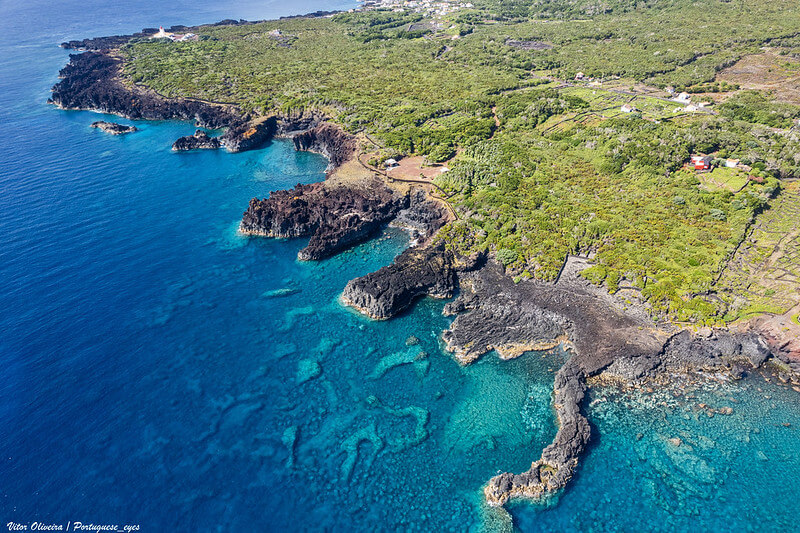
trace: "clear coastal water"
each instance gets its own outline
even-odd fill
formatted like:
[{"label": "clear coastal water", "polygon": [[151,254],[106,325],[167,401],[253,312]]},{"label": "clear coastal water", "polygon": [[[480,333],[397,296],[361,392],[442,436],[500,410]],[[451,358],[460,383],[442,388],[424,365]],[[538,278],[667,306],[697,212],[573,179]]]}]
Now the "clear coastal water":
[{"label": "clear coastal water", "polygon": [[[350,7],[347,2],[143,2],[121,6],[95,0],[87,2],[0,4],[0,274],[0,521],[136,523],[146,530],[475,530],[487,522],[479,503],[481,485],[499,470],[523,471],[555,434],[550,399],[551,377],[565,355],[531,354],[506,364],[490,357],[464,370],[441,351],[437,335],[449,322],[440,313],[443,303],[427,299],[399,319],[375,324],[338,305],[337,297],[347,280],[388,263],[408,243],[405,234],[391,229],[356,249],[320,263],[299,263],[294,258],[305,242],[244,239],[236,234],[236,224],[250,197],[322,178],[326,160],[279,141],[252,153],[170,153],[171,141],[194,130],[188,123],[138,123],[139,132],[116,138],[88,128],[98,114],[60,111],[43,104],[67,53],[54,45],[65,39],[134,31],[144,26],[207,22],[225,18],[266,18],[309,11]],[[599,390],[587,410],[594,425],[594,444],[570,488],[547,506],[518,505],[512,511],[522,530],[684,530],[696,526],[711,530],[787,530],[799,514],[798,394],[752,376],[743,382],[710,387],[682,405],[671,399],[666,408],[645,395],[607,401]],[[693,405],[733,406],[732,416],[696,416]],[[406,346],[412,334],[420,345]]]}]

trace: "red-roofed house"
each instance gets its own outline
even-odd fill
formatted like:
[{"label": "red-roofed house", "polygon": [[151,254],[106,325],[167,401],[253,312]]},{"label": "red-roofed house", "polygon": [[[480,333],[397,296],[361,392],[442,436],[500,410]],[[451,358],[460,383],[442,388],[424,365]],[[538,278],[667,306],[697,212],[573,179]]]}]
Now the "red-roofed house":
[{"label": "red-roofed house", "polygon": [[694,166],[695,170],[707,170],[711,168],[711,164],[713,160],[713,157],[708,155],[691,155],[691,164]]}]

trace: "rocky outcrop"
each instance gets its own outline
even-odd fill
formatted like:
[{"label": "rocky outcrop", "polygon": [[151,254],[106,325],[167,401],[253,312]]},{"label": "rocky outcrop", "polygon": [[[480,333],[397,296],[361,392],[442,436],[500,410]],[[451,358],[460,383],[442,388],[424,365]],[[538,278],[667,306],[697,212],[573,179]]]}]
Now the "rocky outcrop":
[{"label": "rocky outcrop", "polygon": [[392,225],[409,230],[413,239],[418,242],[424,242],[431,238],[450,218],[450,212],[440,203],[429,199],[427,194],[421,188],[411,191],[409,207],[399,212],[396,218],[392,221]]},{"label": "rocky outcrop", "polygon": [[342,301],[374,319],[381,320],[391,318],[407,308],[419,297],[430,296],[437,298],[451,298],[456,287],[456,272],[451,252],[445,251],[443,247],[410,248],[397,257],[393,263],[377,271],[352,280],[345,287],[342,297]]},{"label": "rocky outcrop", "polygon": [[102,121],[96,121],[91,124],[91,128],[96,128],[101,130],[112,135],[119,135],[137,131],[137,127],[110,122]]},{"label": "rocky outcrop", "polygon": [[344,132],[338,127],[329,123],[323,123],[295,135],[291,137],[297,151],[310,151],[322,154],[329,159],[331,168],[336,168],[352,157],[356,148],[355,137]]},{"label": "rocky outcrop", "polygon": [[754,368],[761,366],[772,354],[766,343],[757,335],[750,333],[736,333],[725,330],[716,330],[706,329],[694,334],[684,329],[668,338],[659,352],[654,354],[640,354],[618,357],[603,371],[606,375],[618,377],[630,381],[652,378],[666,372],[686,372],[701,369],[717,370],[722,369],[732,370],[737,362],[745,363]]},{"label": "rocky outcrop", "polygon": [[597,373],[620,356],[658,353],[666,337],[660,338],[652,333],[653,325],[646,314],[635,316],[627,311],[607,293],[583,280],[577,273],[588,264],[578,258],[572,258],[565,267],[557,284],[532,281],[514,283],[497,262],[491,262],[478,271],[460,276],[461,292],[459,298],[445,307],[445,313],[458,315],[448,331],[443,334],[448,348],[461,362],[468,363],[494,349],[503,356],[510,357],[531,349],[547,347],[566,339],[581,355],[580,364],[586,374]]},{"label": "rocky outcrop", "polygon": [[219,138],[210,137],[204,130],[198,129],[194,135],[181,137],[174,142],[172,146],[172,151],[187,151],[199,149],[219,149],[221,145]]},{"label": "rocky outcrop", "polygon": [[88,52],[80,54],[71,54],[69,63],[60,71],[61,80],[52,88],[52,94],[49,102],[65,109],[75,109],[90,110],[119,115],[131,119],[164,120],[192,120],[202,127],[214,129],[239,124],[244,121],[239,112],[233,106],[217,105],[186,99],[168,99],[160,96],[153,92],[123,84],[119,78],[121,60],[102,53]]},{"label": "rocky outcrop", "polygon": [[342,186],[328,186],[325,182],[306,185],[299,185],[289,191],[275,191],[266,199],[252,199],[240,222],[240,232],[244,234],[281,238],[311,236],[308,246],[299,252],[298,258],[302,260],[315,260],[325,258],[366,239],[384,224],[394,218],[398,212],[409,205],[409,196],[399,195],[384,185],[381,181],[375,179],[363,188],[354,188]]},{"label": "rocky outcrop", "polygon": [[277,121],[275,117],[261,117],[250,121],[233,123],[228,129],[220,138],[221,145],[231,152],[239,152],[254,149],[259,147],[271,140],[275,133]]},{"label": "rocky outcrop", "polygon": [[557,343],[570,337],[574,328],[571,322],[563,316],[541,307],[530,301],[522,301],[512,295],[500,292],[484,299],[477,297],[475,293],[466,289],[464,295],[456,301],[445,305],[445,314],[456,314],[469,309],[470,312],[458,314],[451,328],[442,334],[447,350],[453,353],[457,360],[463,364],[469,364],[487,352],[495,349],[503,359],[512,358],[526,351],[552,348]]}]

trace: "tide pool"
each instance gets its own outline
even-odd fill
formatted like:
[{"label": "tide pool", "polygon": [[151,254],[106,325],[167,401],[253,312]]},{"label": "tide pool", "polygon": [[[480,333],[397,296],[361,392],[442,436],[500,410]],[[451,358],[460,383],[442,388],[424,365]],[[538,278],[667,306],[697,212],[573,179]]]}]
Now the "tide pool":
[{"label": "tide pool", "polygon": [[[349,8],[351,3],[202,2],[143,2],[118,6],[100,2],[1,4],[0,119],[3,125],[0,182],[0,522],[140,523],[142,531],[193,530],[471,531],[509,524],[481,507],[482,485],[499,471],[525,471],[555,435],[551,398],[553,375],[569,354],[531,354],[503,363],[491,354],[467,368],[460,367],[441,347],[439,335],[451,320],[440,315],[444,302],[426,299],[397,319],[375,323],[342,306],[337,299],[348,280],[386,265],[409,244],[407,234],[389,227],[372,240],[329,260],[309,264],[295,259],[306,240],[243,239],[235,230],[250,198],[323,178],[327,160],[278,140],[258,151],[171,153],[171,142],[195,130],[188,122],[137,122],[138,132],[117,138],[88,127],[92,121],[118,119],[93,113],[60,111],[43,103],[68,54],[54,46],[65,39],[136,31],[144,26],[208,22],[224,18],[266,18],[320,9]],[[673,531],[685,529],[787,531],[799,514],[800,462],[797,451],[800,406],[795,392],[754,375],[741,382],[709,385],[689,399],[627,395],[604,389],[593,391],[585,407],[593,426],[593,443],[569,488],[546,505],[515,504],[512,515],[522,531]],[[711,418],[695,409],[700,402],[734,411]]]}]

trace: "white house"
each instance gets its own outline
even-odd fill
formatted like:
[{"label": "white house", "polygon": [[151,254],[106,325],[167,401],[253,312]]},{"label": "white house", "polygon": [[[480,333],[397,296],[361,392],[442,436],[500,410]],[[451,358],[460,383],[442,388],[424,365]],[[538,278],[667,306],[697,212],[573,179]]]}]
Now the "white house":
[{"label": "white house", "polygon": [[623,104],[620,109],[624,113],[631,113],[637,111],[637,110],[633,105],[629,104]]},{"label": "white house", "polygon": [[687,104],[691,102],[691,97],[688,93],[684,92],[678,94],[674,99],[676,102],[685,103]]}]

